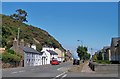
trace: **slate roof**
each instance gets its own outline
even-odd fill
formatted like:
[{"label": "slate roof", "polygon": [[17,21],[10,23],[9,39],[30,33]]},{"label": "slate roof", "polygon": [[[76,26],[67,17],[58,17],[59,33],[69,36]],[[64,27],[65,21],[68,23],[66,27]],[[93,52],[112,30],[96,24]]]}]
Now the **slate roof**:
[{"label": "slate roof", "polygon": [[23,51],[27,53],[31,53],[38,54],[42,55],[42,53],[37,51],[37,50],[34,49],[26,46],[24,48],[23,46]]},{"label": "slate roof", "polygon": [[103,50],[105,51],[110,48],[110,46],[107,46],[103,47]]},{"label": "slate roof", "polygon": [[51,50],[47,50],[50,54],[51,55],[59,55],[57,53]]},{"label": "slate roof", "polygon": [[116,37],[118,38],[112,38],[112,40],[113,46],[117,46],[118,44],[119,39],[120,41],[120,37]]}]

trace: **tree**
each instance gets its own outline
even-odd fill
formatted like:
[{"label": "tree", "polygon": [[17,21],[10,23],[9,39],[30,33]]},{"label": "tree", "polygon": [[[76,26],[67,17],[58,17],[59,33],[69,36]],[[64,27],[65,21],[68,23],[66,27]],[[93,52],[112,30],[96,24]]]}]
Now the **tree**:
[{"label": "tree", "polygon": [[86,59],[90,59],[90,55],[91,57],[90,53],[87,53],[86,55]]},{"label": "tree", "polygon": [[11,15],[12,18],[21,22],[28,22],[26,18],[27,16],[27,12],[25,10],[19,9],[15,11],[18,13],[16,13]]},{"label": "tree", "polygon": [[90,58],[90,54],[87,53],[88,49],[86,48],[88,47],[78,46],[77,51],[78,55],[80,58],[81,59],[89,59]]},{"label": "tree", "polygon": [[97,61],[98,59],[97,60],[97,55],[96,53],[93,57],[93,61]]}]

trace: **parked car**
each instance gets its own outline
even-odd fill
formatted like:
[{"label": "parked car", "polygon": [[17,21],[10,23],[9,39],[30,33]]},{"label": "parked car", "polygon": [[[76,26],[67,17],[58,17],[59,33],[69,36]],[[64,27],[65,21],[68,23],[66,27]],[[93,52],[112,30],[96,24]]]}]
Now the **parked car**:
[{"label": "parked car", "polygon": [[59,61],[57,60],[52,60],[51,63],[51,65],[59,65]]}]

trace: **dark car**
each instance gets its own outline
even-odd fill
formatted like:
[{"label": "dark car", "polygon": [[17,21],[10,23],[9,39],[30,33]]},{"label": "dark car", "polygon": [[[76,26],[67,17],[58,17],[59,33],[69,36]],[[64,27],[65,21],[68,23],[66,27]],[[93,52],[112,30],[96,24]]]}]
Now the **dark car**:
[{"label": "dark car", "polygon": [[59,65],[59,61],[57,60],[52,60],[51,63],[51,65]]},{"label": "dark car", "polygon": [[73,65],[79,65],[79,60],[77,59],[73,59]]}]

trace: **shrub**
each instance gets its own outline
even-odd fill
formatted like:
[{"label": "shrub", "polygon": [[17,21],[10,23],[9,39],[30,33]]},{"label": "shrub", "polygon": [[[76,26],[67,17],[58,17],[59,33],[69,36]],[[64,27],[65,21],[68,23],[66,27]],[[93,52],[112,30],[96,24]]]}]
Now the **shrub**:
[{"label": "shrub", "polygon": [[110,64],[112,63],[108,60],[97,60],[94,62],[101,64]]},{"label": "shrub", "polygon": [[21,60],[21,56],[20,55],[16,55],[16,53],[15,52],[11,50],[8,50],[3,53],[2,54],[2,61],[6,63],[9,62],[20,61]]},{"label": "shrub", "polygon": [[9,49],[6,51],[11,54],[16,54],[13,50]]}]

